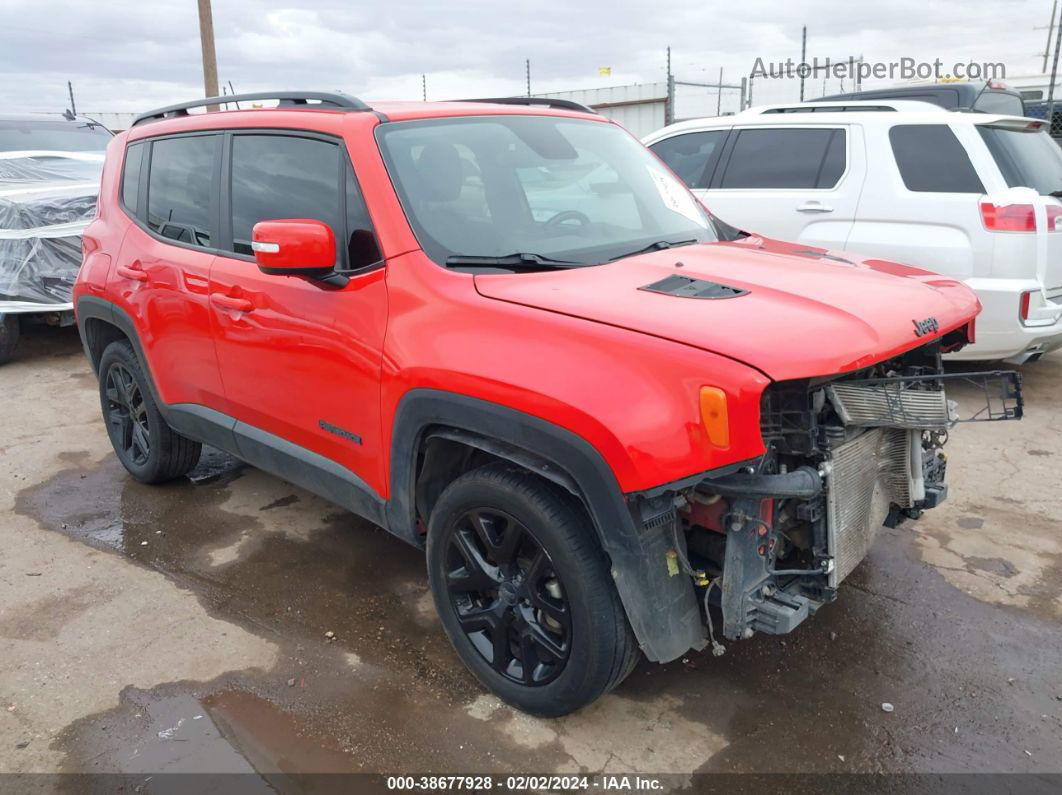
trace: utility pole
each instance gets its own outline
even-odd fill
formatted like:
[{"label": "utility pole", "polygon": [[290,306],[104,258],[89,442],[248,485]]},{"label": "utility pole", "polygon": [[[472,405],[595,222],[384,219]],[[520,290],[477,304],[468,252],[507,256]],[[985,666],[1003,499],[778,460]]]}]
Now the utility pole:
[{"label": "utility pole", "polygon": [[805,24],[802,29],[802,45],[801,54],[800,77],[800,101],[804,102],[805,93],[806,54],[807,32],[807,28]]},{"label": "utility pole", "polygon": [[[201,44],[205,97],[214,97],[219,95],[216,55],[215,48],[211,6],[211,0],[198,0],[198,10]],[[208,106],[208,111],[218,111],[218,105]]]},{"label": "utility pole", "polygon": [[721,66],[720,71],[718,88],[717,99],[717,116],[721,116],[721,101],[723,86],[723,69]]},{"label": "utility pole", "polygon": [[427,101],[426,92],[426,75],[422,73],[422,97],[423,101]]},{"label": "utility pole", "polygon": [[68,80],[68,89],[70,101],[70,109],[72,115],[76,116],[76,107],[72,87],[72,83]]},{"label": "utility pole", "polygon": [[1059,55],[1059,48],[1062,43],[1062,24],[1056,25],[1056,36],[1051,75],[1051,81],[1049,89],[1047,105],[1047,119],[1049,135],[1053,133],[1054,123],[1054,91],[1057,78]]},{"label": "utility pole", "polygon": [[[1048,32],[1045,52],[1043,54],[1043,59],[1042,72],[1046,74],[1047,68],[1047,64],[1048,58],[1051,52],[1052,38],[1054,32],[1057,10],[1058,0],[1054,0],[1053,4],[1050,24],[1047,28]],[[1037,27],[1036,30],[1042,30],[1044,27]]]},{"label": "utility pole", "polygon": [[531,81],[530,60],[526,58],[525,63],[526,85],[526,92],[528,97],[531,97]]}]

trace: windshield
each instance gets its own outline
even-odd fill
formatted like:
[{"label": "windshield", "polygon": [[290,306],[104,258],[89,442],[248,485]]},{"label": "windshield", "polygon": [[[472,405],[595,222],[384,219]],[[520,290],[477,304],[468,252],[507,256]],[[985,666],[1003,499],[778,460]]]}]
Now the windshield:
[{"label": "windshield", "polygon": [[1027,187],[1035,189],[1043,196],[1062,191],[1062,152],[1045,130],[1030,132],[979,124],[978,129],[1009,187]]},{"label": "windshield", "polygon": [[74,121],[22,121],[0,120],[0,151],[46,150],[55,151],[104,152],[112,136],[105,128],[98,124],[80,120]]},{"label": "windshield", "polygon": [[572,265],[598,264],[636,252],[718,239],[711,218],[695,198],[649,151],[619,127],[599,122],[544,116],[496,116],[381,124],[377,129],[384,158],[409,221],[424,251],[437,263],[454,265],[475,258],[506,258],[519,253]]}]

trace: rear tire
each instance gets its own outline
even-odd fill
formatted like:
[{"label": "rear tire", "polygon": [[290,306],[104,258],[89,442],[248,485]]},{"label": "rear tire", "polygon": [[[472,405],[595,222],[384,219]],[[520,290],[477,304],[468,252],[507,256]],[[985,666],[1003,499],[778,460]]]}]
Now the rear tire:
[{"label": "rear tire", "polygon": [[504,701],[526,712],[547,717],[563,716],[590,703],[619,684],[631,672],[641,655],[609,572],[609,564],[590,521],[572,497],[552,484],[508,464],[490,464],[460,476],[444,490],[430,516],[427,539],[427,559],[432,592],[444,629],[459,656],[478,679]]},{"label": "rear tire", "polygon": [[168,425],[159,411],[135,352],[128,341],[120,340],[108,345],[100,359],[99,382],[101,405],[108,433],[117,457],[130,474],[138,481],[151,484],[164,482],[182,476],[195,467],[200,457],[201,444],[179,434]]},{"label": "rear tire", "polygon": [[20,336],[20,327],[19,316],[15,314],[0,315],[0,364],[5,363],[12,358],[19,342]]}]

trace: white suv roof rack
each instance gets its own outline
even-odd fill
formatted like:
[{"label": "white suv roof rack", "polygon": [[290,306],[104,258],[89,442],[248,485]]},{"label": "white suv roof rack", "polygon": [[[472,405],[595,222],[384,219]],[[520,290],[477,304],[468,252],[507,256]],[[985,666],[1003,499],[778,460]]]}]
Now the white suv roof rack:
[{"label": "white suv roof rack", "polygon": [[949,112],[940,106],[926,101],[879,99],[852,101],[844,100],[825,102],[808,102],[759,106],[748,109],[737,115],[746,116],[751,115],[805,113],[874,112],[935,112],[944,113]]}]

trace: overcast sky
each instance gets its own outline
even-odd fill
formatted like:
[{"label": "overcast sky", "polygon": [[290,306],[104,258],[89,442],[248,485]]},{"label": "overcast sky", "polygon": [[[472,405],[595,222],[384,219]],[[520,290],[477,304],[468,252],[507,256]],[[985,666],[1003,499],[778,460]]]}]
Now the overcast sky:
[{"label": "overcast sky", "polygon": [[[289,0],[213,0],[219,76],[241,92],[277,88],[341,89],[366,98],[420,99],[422,72],[427,75],[428,99],[524,93],[524,58],[531,59],[533,92],[544,92],[664,80],[666,46],[672,46],[673,70],[678,80],[715,81],[722,66],[728,82],[748,73],[757,57],[775,61],[799,57],[801,25],[808,24],[808,58],[863,56],[870,61],[888,61],[907,56],[922,60],[1005,62],[1009,76],[1039,74],[1047,33],[1052,1],[968,0],[962,4],[908,0],[876,3],[824,0],[709,3],[702,0],[641,1],[629,0],[542,0],[519,2],[409,0],[369,3],[311,0],[296,5]],[[60,110],[67,106],[66,80],[73,82],[79,111],[140,111],[203,94],[196,0],[110,0],[62,3],[51,0],[0,0],[0,97],[3,109]],[[796,82],[757,85],[756,100],[796,100]],[[822,94],[822,80],[809,87],[809,96]],[[611,77],[598,76],[598,67],[612,67]]]}]

